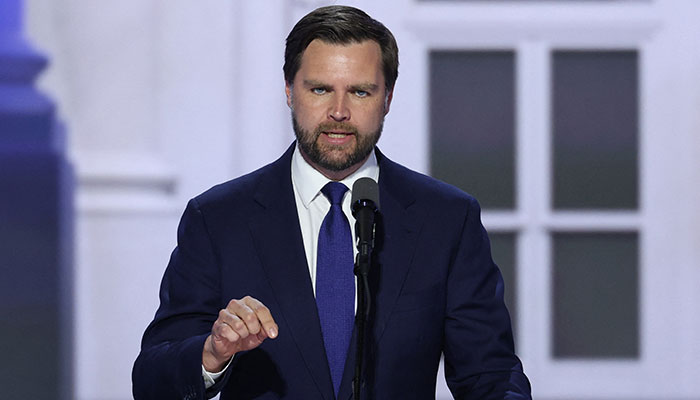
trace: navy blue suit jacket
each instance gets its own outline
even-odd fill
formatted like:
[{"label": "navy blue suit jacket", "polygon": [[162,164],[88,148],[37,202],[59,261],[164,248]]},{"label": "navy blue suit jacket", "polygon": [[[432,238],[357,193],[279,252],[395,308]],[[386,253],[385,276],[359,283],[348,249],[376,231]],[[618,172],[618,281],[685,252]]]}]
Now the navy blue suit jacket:
[{"label": "navy blue suit jacket", "polygon": [[[142,349],[133,369],[133,391],[136,399],[198,399],[212,396],[221,389],[221,399],[334,399],[333,391],[291,183],[292,146],[279,160],[254,172],[213,188],[188,202],[178,230],[178,245],[171,257],[160,288],[160,308],[143,336]],[[377,223],[375,259],[370,277],[373,309],[369,322],[366,375],[363,384],[363,399],[434,399],[438,364],[444,352],[447,382],[456,399],[530,399],[530,386],[514,353],[510,321],[503,299],[503,280],[491,258],[488,238],[480,220],[480,210],[476,201],[462,191],[394,163],[377,151],[381,213]],[[279,336],[248,352],[237,354],[222,379],[206,393],[200,371],[203,345],[219,312],[232,299],[247,295],[257,298],[268,307],[279,326]],[[355,339],[354,334],[338,399],[351,399]]]}]

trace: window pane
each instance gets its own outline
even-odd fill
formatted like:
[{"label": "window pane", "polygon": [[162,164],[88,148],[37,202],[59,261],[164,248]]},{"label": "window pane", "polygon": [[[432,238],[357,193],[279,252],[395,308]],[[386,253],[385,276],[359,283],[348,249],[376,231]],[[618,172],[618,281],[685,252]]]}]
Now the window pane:
[{"label": "window pane", "polygon": [[517,328],[517,295],[516,239],[516,234],[512,232],[489,233],[491,243],[492,255],[494,261],[499,267],[503,276],[505,288],[505,301],[510,314],[514,332]]},{"label": "window pane", "polygon": [[431,175],[459,187],[477,197],[484,209],[511,209],[515,207],[514,98],[514,53],[509,51],[433,51],[430,55],[430,141]]},{"label": "window pane", "polygon": [[555,358],[639,358],[638,263],[638,233],[554,233],[553,238],[553,354]]},{"label": "window pane", "polygon": [[553,203],[554,209],[637,209],[638,201],[638,57],[636,51],[555,51],[553,57]]}]

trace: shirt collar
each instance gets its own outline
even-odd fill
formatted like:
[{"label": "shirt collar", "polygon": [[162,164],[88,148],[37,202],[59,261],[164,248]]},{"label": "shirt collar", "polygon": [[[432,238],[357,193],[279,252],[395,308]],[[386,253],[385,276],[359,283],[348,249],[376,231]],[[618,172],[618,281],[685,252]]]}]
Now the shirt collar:
[{"label": "shirt collar", "polygon": [[[302,156],[297,145],[294,149],[291,172],[293,184],[299,195],[305,208],[309,208],[310,203],[320,194],[320,190],[331,180],[312,167]],[[363,165],[357,171],[340,181],[348,187],[351,193],[354,182],[358,179],[364,177],[368,177],[378,182],[379,173],[379,169],[374,149]]]}]

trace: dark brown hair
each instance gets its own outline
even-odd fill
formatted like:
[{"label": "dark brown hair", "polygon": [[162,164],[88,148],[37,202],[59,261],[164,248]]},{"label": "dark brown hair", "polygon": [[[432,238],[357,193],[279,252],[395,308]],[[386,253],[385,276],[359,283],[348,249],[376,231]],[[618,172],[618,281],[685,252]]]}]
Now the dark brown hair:
[{"label": "dark brown hair", "polygon": [[380,22],[372,18],[361,10],[347,6],[327,6],[316,9],[299,20],[289,34],[286,40],[285,59],[283,70],[286,83],[292,86],[294,78],[300,67],[302,55],[309,44],[316,39],[332,44],[341,44],[360,43],[366,40],[373,40],[379,44],[382,55],[382,65],[387,92],[393,89],[398,73],[398,46],[392,33]]}]

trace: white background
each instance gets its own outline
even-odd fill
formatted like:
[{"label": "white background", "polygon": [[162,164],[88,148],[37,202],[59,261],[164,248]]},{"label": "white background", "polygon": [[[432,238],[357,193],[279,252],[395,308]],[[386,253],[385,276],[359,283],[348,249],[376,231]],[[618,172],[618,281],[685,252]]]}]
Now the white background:
[{"label": "white background", "polygon": [[[311,9],[329,2],[305,0],[126,0],[116,1],[70,0],[26,0],[26,28],[31,40],[52,62],[39,84],[58,104],[60,116],[69,131],[69,152],[78,172],[75,358],[77,399],[131,399],[130,369],[138,352],[140,337],[158,305],[158,285],[175,241],[176,226],[187,199],[217,183],[248,172],[278,157],[293,139],[284,98],[282,68],[284,39],[294,22]],[[504,215],[484,213],[486,227],[517,226],[528,232],[521,241],[519,301],[521,328],[519,349],[536,398],[698,399],[700,391],[700,314],[697,310],[700,270],[700,76],[700,2],[692,0],[626,1],[500,1],[430,2],[350,1],[387,25],[396,34],[401,54],[400,75],[380,146],[389,157],[419,171],[427,171],[427,51],[431,48],[505,48],[517,50],[519,179],[544,189],[549,183],[537,178],[548,154],[548,53],[551,48],[635,48],[641,50],[640,212],[618,222],[641,230],[641,358],[637,361],[554,361],[549,358],[547,261],[537,249],[547,245],[536,230],[552,222],[545,213],[531,220],[527,214]],[[536,190],[522,199],[535,210],[541,202]],[[439,384],[437,398],[450,398],[443,383]],[[566,226],[580,222],[576,217],[555,222]]]}]

